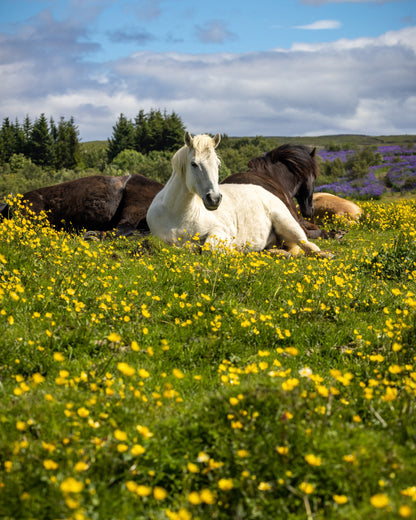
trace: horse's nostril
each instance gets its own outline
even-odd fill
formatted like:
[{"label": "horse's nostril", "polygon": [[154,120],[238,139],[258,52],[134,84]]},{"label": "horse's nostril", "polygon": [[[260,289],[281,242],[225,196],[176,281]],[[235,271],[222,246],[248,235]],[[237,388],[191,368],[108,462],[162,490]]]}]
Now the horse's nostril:
[{"label": "horse's nostril", "polygon": [[214,192],[214,194],[210,192],[211,193],[207,193],[204,199],[204,204],[206,208],[211,210],[217,208],[221,202],[222,198],[222,194],[221,193],[215,194]]}]

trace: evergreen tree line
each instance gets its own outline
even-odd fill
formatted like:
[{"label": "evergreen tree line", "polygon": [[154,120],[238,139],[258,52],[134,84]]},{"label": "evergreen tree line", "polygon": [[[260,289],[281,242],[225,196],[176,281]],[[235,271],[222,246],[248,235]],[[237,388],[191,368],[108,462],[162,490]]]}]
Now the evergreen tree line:
[{"label": "evergreen tree line", "polygon": [[147,115],[142,110],[133,121],[129,121],[122,113],[113,128],[113,135],[106,141],[93,141],[81,144],[78,139],[78,130],[72,117],[68,122],[62,117],[57,125],[52,119],[48,120],[43,113],[33,122],[28,115],[21,125],[17,119],[13,122],[6,117],[0,127],[0,200],[10,194],[23,193],[44,186],[55,184],[88,175],[121,175],[139,173],[164,183],[171,175],[171,158],[174,152],[183,145],[185,128],[180,118],[174,113],[170,114],[162,113],[158,110],[151,110]]},{"label": "evergreen tree line", "polygon": [[[10,163],[13,156],[22,155],[31,160],[34,164],[44,168],[63,169],[72,169],[84,166],[79,139],[79,133],[72,116],[68,122],[62,117],[57,125],[52,118],[48,121],[45,114],[41,114],[33,123],[28,115],[22,124],[16,119],[13,123],[8,117],[4,119],[0,131],[0,165]],[[142,109],[133,121],[121,114],[113,129],[113,135],[108,139],[107,156],[107,163],[111,163],[118,154],[125,150],[134,150],[145,155],[155,151],[171,152],[183,145],[183,139],[185,128],[179,116],[174,113],[168,114],[155,109],[146,114]]]},{"label": "evergreen tree line", "polygon": [[113,129],[112,137],[108,141],[107,155],[109,164],[121,152],[125,150],[132,150],[145,155],[155,151],[161,151],[170,152],[175,151],[184,144],[183,143],[185,128],[179,116],[175,113],[168,114],[164,111],[163,115],[159,110],[152,110],[146,115],[142,109],[134,120],[129,120],[121,113]]},{"label": "evergreen tree line", "polygon": [[44,168],[59,169],[63,168],[72,169],[81,164],[80,144],[78,137],[79,133],[72,116],[68,122],[62,117],[57,125],[52,117],[48,122],[45,114],[41,114],[33,123],[28,115],[21,125],[17,119],[12,123],[9,118],[5,118],[0,129],[0,164],[9,163],[14,156],[22,155],[31,160],[34,164]]}]

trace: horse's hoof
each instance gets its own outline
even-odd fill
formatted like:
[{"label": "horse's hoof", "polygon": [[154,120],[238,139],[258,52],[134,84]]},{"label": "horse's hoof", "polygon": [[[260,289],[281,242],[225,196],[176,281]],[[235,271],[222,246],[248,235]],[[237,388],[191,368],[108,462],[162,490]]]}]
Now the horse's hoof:
[{"label": "horse's hoof", "polygon": [[265,251],[274,256],[281,256],[285,258],[291,258],[292,256],[292,255],[289,251],[281,249],[273,248],[269,249],[266,249]]},{"label": "horse's hoof", "polygon": [[85,232],[83,236],[84,240],[89,241],[100,241],[104,238],[105,234],[104,232],[90,230],[90,231]]},{"label": "horse's hoof", "polygon": [[337,230],[333,229],[329,231],[329,234],[330,238],[338,240],[340,240],[344,237],[347,232],[346,230]]},{"label": "horse's hoof", "polygon": [[328,259],[333,259],[335,256],[335,254],[329,251],[322,251],[322,250],[316,253],[316,254],[319,258]]}]

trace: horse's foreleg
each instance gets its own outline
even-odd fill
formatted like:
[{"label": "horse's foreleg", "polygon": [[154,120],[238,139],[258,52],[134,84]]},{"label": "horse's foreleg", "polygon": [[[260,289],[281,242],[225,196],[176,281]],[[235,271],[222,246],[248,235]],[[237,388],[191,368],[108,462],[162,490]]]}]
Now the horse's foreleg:
[{"label": "horse's foreleg", "polygon": [[311,255],[315,254],[319,256],[327,257],[328,255],[320,250],[320,248],[315,244],[309,241],[304,231],[299,224],[290,214],[291,213],[284,211],[281,213],[275,212],[271,215],[272,219],[272,223],[275,233],[281,237],[287,246],[289,252],[294,256],[299,254],[301,248],[306,254]]}]

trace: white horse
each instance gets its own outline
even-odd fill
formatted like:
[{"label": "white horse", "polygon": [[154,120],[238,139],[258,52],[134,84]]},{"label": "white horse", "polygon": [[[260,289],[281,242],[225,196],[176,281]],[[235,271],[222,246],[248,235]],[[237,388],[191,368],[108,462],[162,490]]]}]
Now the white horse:
[{"label": "white horse", "polygon": [[182,245],[187,241],[196,242],[208,245],[210,249],[225,248],[247,251],[262,251],[275,242],[277,236],[283,239],[290,252],[297,255],[300,247],[306,254],[315,254],[326,256],[315,243],[309,242],[303,230],[282,201],[260,186],[248,184],[222,184],[220,193],[218,182],[218,169],[220,162],[215,150],[220,141],[220,133],[213,138],[203,134],[192,137],[188,131],[185,135],[185,144],[172,158],[173,173],[165,186],[154,198],[148,210],[146,217],[151,233],[170,244]]}]

